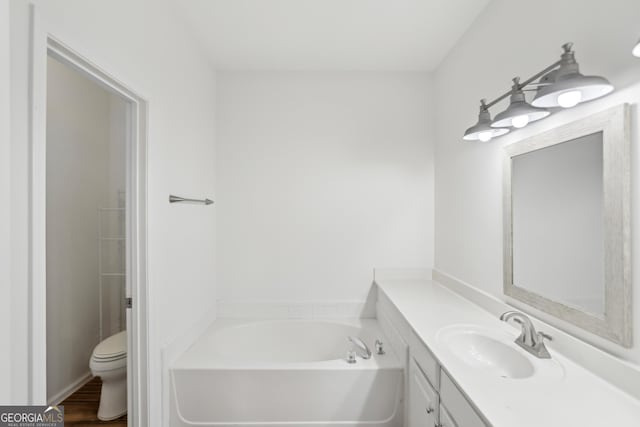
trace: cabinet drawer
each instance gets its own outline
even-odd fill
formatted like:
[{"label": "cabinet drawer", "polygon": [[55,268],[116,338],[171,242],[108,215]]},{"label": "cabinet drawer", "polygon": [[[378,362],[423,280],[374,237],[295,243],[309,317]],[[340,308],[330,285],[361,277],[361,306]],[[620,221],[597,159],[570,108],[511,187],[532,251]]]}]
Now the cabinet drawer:
[{"label": "cabinet drawer", "polygon": [[409,341],[411,359],[414,359],[431,384],[436,389],[438,389],[440,383],[439,366],[434,356],[413,332],[410,337],[410,343]]},{"label": "cabinet drawer", "polygon": [[488,427],[488,426],[453,382],[446,372],[442,371],[441,374],[440,395],[441,403],[446,409],[454,424],[452,427]]},{"label": "cabinet drawer", "polygon": [[436,425],[437,413],[439,405],[439,398],[437,393],[426,378],[414,360],[411,359],[409,369],[409,397],[408,401],[409,409],[408,414],[409,418],[408,427],[430,427]]}]

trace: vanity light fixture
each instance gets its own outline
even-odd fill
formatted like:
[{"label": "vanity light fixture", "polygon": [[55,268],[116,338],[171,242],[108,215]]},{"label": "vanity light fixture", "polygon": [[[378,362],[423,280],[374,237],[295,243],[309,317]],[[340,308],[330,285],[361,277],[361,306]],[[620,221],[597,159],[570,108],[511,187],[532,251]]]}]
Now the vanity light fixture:
[{"label": "vanity light fixture", "polygon": [[632,51],[632,54],[637,57],[640,57],[640,41],[639,39],[637,43],[635,46]]},{"label": "vanity light fixture", "polygon": [[502,128],[511,127],[520,128],[525,127],[528,123],[542,119],[550,115],[548,110],[531,106],[526,101],[524,93],[520,87],[519,76],[513,79],[514,84],[512,88],[509,107],[497,115],[491,125],[493,128]]},{"label": "vanity light fixture", "polygon": [[[521,128],[526,126],[530,123],[545,118],[552,113],[546,108],[553,108],[557,107],[570,108],[580,103],[602,97],[612,92],[614,88],[608,80],[599,76],[585,76],[579,72],[579,67],[572,49],[572,43],[567,43],[562,46],[563,52],[560,59],[522,82],[518,77],[513,79],[514,84],[510,90],[488,103],[482,99],[478,123],[467,130],[463,136],[463,140],[474,140],[487,141],[491,139],[508,133],[509,128]],[[510,96],[510,105],[491,122],[489,108]],[[527,103],[524,91],[536,90],[536,94],[531,104]],[[640,42],[633,51],[640,56]],[[495,132],[490,132],[488,128],[492,128]]]},{"label": "vanity light fixture", "polygon": [[579,71],[579,65],[575,60],[575,56],[572,50],[572,43],[566,43],[563,47],[564,51],[562,55],[558,69],[554,70],[540,81],[544,83],[538,90],[532,102],[533,106],[546,108],[553,107],[571,108],[579,103],[599,98],[608,94],[614,89],[607,79],[599,76],[584,76]]},{"label": "vanity light fixture", "polygon": [[481,102],[478,121],[475,125],[467,129],[463,137],[464,140],[471,141],[478,140],[484,142],[488,141],[495,137],[503,135],[509,132],[509,129],[503,128],[495,128],[491,126],[492,122],[486,103],[486,99],[482,99]]}]

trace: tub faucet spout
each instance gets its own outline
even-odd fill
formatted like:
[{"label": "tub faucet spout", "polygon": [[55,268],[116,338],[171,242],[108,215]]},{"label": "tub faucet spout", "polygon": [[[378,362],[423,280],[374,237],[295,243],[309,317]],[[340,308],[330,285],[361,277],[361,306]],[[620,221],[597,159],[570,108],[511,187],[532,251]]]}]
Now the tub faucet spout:
[{"label": "tub faucet spout", "polygon": [[363,359],[370,359],[372,354],[370,350],[366,344],[360,339],[356,337],[350,336],[349,335],[348,339],[360,352],[359,356]]}]

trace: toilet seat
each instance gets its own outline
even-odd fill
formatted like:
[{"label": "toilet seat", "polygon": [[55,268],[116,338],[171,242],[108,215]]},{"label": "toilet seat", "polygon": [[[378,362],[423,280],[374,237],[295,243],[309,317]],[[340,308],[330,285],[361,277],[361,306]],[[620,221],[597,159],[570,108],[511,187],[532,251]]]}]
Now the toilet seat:
[{"label": "toilet seat", "polygon": [[127,364],[127,360],[126,356],[115,359],[109,360],[96,359],[98,360],[92,358],[90,361],[90,369],[94,376],[100,376],[105,373],[113,371],[121,370],[126,371]]},{"label": "toilet seat", "polygon": [[127,354],[126,350],[126,331],[123,331],[109,337],[95,347],[92,357],[93,361],[98,362],[107,362],[114,361],[126,358]]}]

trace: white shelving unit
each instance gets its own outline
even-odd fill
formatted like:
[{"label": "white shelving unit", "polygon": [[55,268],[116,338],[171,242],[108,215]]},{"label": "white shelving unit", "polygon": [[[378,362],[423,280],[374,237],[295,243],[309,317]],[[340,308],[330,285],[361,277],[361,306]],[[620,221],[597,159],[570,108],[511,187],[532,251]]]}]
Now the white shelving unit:
[{"label": "white shelving unit", "polygon": [[[126,247],[125,226],[125,208],[98,208],[98,260],[99,292],[99,325],[100,341],[117,332],[125,329],[125,308],[124,303],[126,280],[124,251]],[[119,286],[117,293],[112,289],[107,288],[111,297],[116,293],[119,306],[117,326],[112,318],[114,311],[110,304],[106,308],[110,309],[109,318],[109,333],[105,335],[105,305],[104,296],[105,286]],[[123,235],[113,235],[115,229],[118,233]],[[107,280],[120,278],[122,280]],[[109,302],[113,301],[112,297]]]}]

